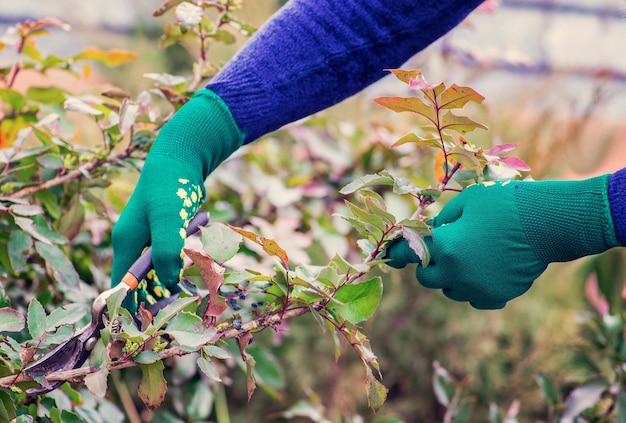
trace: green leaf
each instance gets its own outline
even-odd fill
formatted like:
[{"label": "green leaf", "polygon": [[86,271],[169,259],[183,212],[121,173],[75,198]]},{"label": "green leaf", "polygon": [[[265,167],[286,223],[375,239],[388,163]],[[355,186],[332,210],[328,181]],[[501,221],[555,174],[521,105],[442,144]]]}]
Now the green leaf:
[{"label": "green leaf", "polygon": [[47,318],[47,330],[53,330],[60,326],[73,324],[79,321],[87,314],[88,310],[84,304],[68,304],[52,311]]},{"label": "green leaf", "polygon": [[450,403],[456,391],[456,384],[446,369],[439,364],[436,360],[433,364],[434,371],[432,380],[433,390],[438,402],[442,405],[447,407]]},{"label": "green leaf", "polygon": [[97,368],[102,368],[106,369],[107,366],[110,362],[110,358],[108,354],[107,347],[101,337],[95,344],[91,353],[89,356],[89,366]]},{"label": "green leaf", "polygon": [[283,371],[276,357],[268,350],[262,347],[258,344],[254,343],[248,347],[248,351],[256,360],[254,369],[255,375],[255,379],[259,385],[266,389],[270,389],[274,394],[277,398],[279,395],[278,391],[284,389],[286,383]]},{"label": "green leaf", "polygon": [[4,348],[3,353],[13,362],[21,366],[22,362],[21,355],[24,349],[16,340],[9,336],[4,336],[4,340],[11,348]]},{"label": "green leaf", "polygon": [[14,273],[18,273],[24,270],[29,254],[33,244],[32,238],[25,232],[15,230],[10,232],[8,244],[8,252],[10,263]]},{"label": "green leaf", "polygon": [[43,210],[40,206],[32,204],[15,204],[10,207],[11,212],[17,215],[24,216],[33,216],[42,214]]},{"label": "green leaf", "polygon": [[407,242],[409,246],[415,253],[419,258],[421,262],[421,266],[425,267],[429,265],[430,259],[430,254],[424,240],[423,235],[419,232],[403,225],[402,230],[402,236]]},{"label": "green leaf", "polygon": [[[22,50],[22,54],[23,54],[29,58],[36,62],[41,62],[42,56],[42,52],[38,49],[37,49],[35,44],[30,42],[25,43]],[[48,32],[44,30],[40,30],[39,33],[46,33]]]},{"label": "green leaf", "polygon": [[618,394],[617,401],[617,423],[626,423],[626,392],[621,392],[623,393]]},{"label": "green leaf", "polygon": [[360,177],[343,187],[340,191],[341,194],[346,195],[353,193],[359,190],[367,187],[385,185],[389,186],[394,184],[394,178],[390,174],[385,171],[375,174],[371,174]]},{"label": "green leaf", "polygon": [[55,195],[51,190],[43,190],[36,193],[35,195],[37,199],[41,201],[44,207],[53,218],[57,219],[61,216],[61,211],[59,207],[59,201]]},{"label": "green leaf", "polygon": [[460,86],[453,84],[453,85],[444,90],[441,94],[439,102],[439,107],[442,109],[448,109],[461,108],[469,102],[474,102],[480,104],[484,99],[484,97],[471,88]]},{"label": "green leaf", "polygon": [[490,403],[489,408],[489,423],[503,423],[503,420],[502,415],[498,407],[495,403]]},{"label": "green leaf", "polygon": [[65,211],[61,216],[58,222],[57,231],[71,241],[80,233],[84,222],[85,214],[85,209],[81,201],[81,195],[73,195]]},{"label": "green leaf", "polygon": [[60,248],[55,245],[45,243],[37,241],[35,247],[37,251],[46,262],[48,272],[50,273],[54,280],[64,287],[73,290],[79,288],[79,277],[72,263]]},{"label": "green leaf", "polygon": [[68,97],[63,104],[64,109],[68,111],[72,111],[92,116],[98,116],[103,114],[103,112],[94,107],[90,105],[84,101],[76,97]]},{"label": "green leaf", "polygon": [[164,365],[162,361],[158,361],[154,363],[146,365],[140,365],[142,376],[138,389],[139,396],[144,404],[151,410],[156,410],[162,402],[165,396],[167,389],[167,382],[163,375]]},{"label": "green leaf", "polygon": [[85,385],[90,392],[95,396],[101,398],[105,398],[108,388],[108,376],[109,372],[106,368],[102,368],[96,372],[89,374],[85,376],[84,381]]},{"label": "green leaf", "polygon": [[488,127],[480,123],[476,122],[469,118],[464,116],[458,116],[449,111],[441,118],[441,130],[453,130],[463,134],[470,132],[478,128],[488,130]]},{"label": "green leaf", "polygon": [[0,332],[19,332],[24,328],[25,324],[25,319],[23,315],[18,311],[8,307],[0,308]]},{"label": "green leaf", "polygon": [[26,104],[26,100],[23,95],[19,92],[15,90],[7,88],[0,88],[0,99],[4,103],[8,105],[12,109],[16,111],[20,111]]},{"label": "green leaf", "polygon": [[192,393],[190,398],[185,402],[185,413],[187,418],[191,421],[207,421],[213,408],[214,396],[210,386],[202,381],[198,381],[193,385],[189,387]]},{"label": "green leaf", "polygon": [[26,93],[26,97],[30,100],[46,104],[62,104],[65,99],[65,92],[61,89],[57,87],[52,86],[50,87],[29,87]]},{"label": "green leaf", "polygon": [[[62,168],[65,164],[64,160],[60,157],[56,155],[50,154],[45,154],[36,158],[37,162],[47,169],[57,170]],[[55,194],[49,193],[53,195]]]},{"label": "green leaf", "polygon": [[455,416],[451,423],[466,423],[471,416],[473,408],[475,404],[475,398],[462,398],[459,402],[455,409]]},{"label": "green leaf", "polygon": [[222,382],[219,372],[218,368],[211,362],[202,356],[197,359],[197,364],[201,371],[210,379],[218,382]]},{"label": "green leaf", "polygon": [[39,301],[35,298],[33,298],[30,303],[28,309],[27,321],[28,325],[28,329],[31,336],[33,340],[37,340],[41,338],[46,331],[47,327],[47,318],[46,313],[43,307]]},{"label": "green leaf", "polygon": [[140,113],[140,108],[139,104],[134,103],[130,101],[128,97],[125,97],[120,108],[119,117],[119,128],[120,134],[124,135],[131,129]]},{"label": "green leaf", "polygon": [[380,97],[373,100],[378,104],[391,110],[397,112],[410,112],[418,114],[425,117],[437,127],[437,113],[434,108],[424,103],[420,98],[414,97]]},{"label": "green leaf", "polygon": [[578,387],[571,391],[566,401],[566,405],[562,417],[564,419],[573,419],[578,416],[586,409],[597,404],[607,386],[606,382],[602,380],[592,381]]},{"label": "green leaf", "polygon": [[108,331],[112,331],[114,321],[118,316],[120,312],[121,304],[128,294],[129,293],[123,290],[120,290],[106,297],[106,304],[108,313],[110,320]]},{"label": "green leaf", "polygon": [[176,342],[182,346],[192,348],[198,348],[207,343],[216,333],[215,329],[205,327],[200,317],[194,314],[186,312],[180,312],[175,315],[168,324],[165,332],[172,337]]},{"label": "green leaf", "polygon": [[334,312],[340,315],[349,322],[356,323],[366,320],[374,313],[379,303],[382,296],[382,281],[380,277],[376,277],[367,281],[360,283],[343,285],[337,292],[333,298],[344,305],[334,305],[330,307]]},{"label": "green leaf", "polygon": [[239,32],[248,37],[252,35],[256,32],[256,28],[246,23],[234,16],[230,14],[226,16],[227,20],[231,25],[233,27],[239,31]]},{"label": "green leaf", "polygon": [[228,31],[220,30],[214,35],[211,36],[217,40],[215,41],[221,42],[227,45],[232,44],[236,41],[235,37],[229,32]]},{"label": "green leaf", "polygon": [[204,354],[210,357],[213,357],[217,359],[227,359],[231,358],[231,354],[227,351],[219,347],[212,345],[206,345],[208,346],[204,346],[202,350]]},{"label": "green leaf", "polygon": [[10,421],[16,417],[16,412],[15,401],[12,399],[10,394],[6,391],[0,389],[0,421],[6,422]]},{"label": "green leaf", "polygon": [[345,203],[348,207],[353,216],[361,223],[365,224],[366,233],[367,233],[377,240],[381,239],[383,235],[383,231],[386,229],[382,217],[381,217],[374,213],[369,212],[358,206],[346,200]]},{"label": "green leaf", "polygon": [[245,359],[246,369],[247,388],[248,396],[248,400],[249,402],[253,394],[256,389],[256,380],[254,374],[254,368],[256,363],[254,358],[250,355],[246,353],[246,361]]},{"label": "green leaf", "polygon": [[14,218],[15,223],[24,231],[29,234],[34,238],[44,243],[48,244],[52,244],[52,241],[48,237],[41,233],[33,220],[28,218],[16,216]]},{"label": "green leaf", "polygon": [[142,351],[133,358],[133,362],[134,361],[141,364],[151,364],[157,361],[161,360],[161,356],[157,353],[153,351]]},{"label": "green leaf", "polygon": [[383,405],[387,398],[388,390],[374,375],[370,367],[365,365],[367,375],[366,382],[368,405],[374,412],[378,412]]},{"label": "green leaf", "polygon": [[364,198],[364,203],[367,211],[377,216],[384,221],[383,223],[386,227],[394,225],[396,222],[395,216],[386,210],[386,205],[384,201],[380,195],[372,191],[366,190],[362,190],[361,194]]},{"label": "green leaf", "polygon": [[74,331],[72,327],[68,325],[58,327],[55,331],[47,330],[44,336],[43,342],[50,345],[57,345],[62,343],[70,339],[74,335]]},{"label": "green leaf", "polygon": [[541,388],[542,396],[550,406],[555,407],[559,402],[559,396],[557,390],[548,376],[542,373],[538,373],[536,377],[538,383]]},{"label": "green leaf", "polygon": [[442,148],[441,140],[432,136],[421,137],[413,133],[409,133],[396,141],[391,147],[393,148],[398,147],[405,144],[411,143],[415,144],[420,147],[433,147],[438,149]]},{"label": "green leaf", "polygon": [[196,301],[196,297],[188,297],[184,298],[178,298],[172,303],[160,310],[155,317],[153,321],[153,325],[158,329],[159,329],[163,326],[175,316],[189,305]]},{"label": "green leaf", "polygon": [[[371,233],[370,229],[369,229],[360,221],[356,219],[351,217],[341,216],[341,218],[347,221],[360,235],[364,237],[368,237]],[[382,236],[382,231],[381,234]]]},{"label": "green leaf", "polygon": [[240,245],[243,239],[242,235],[234,231],[224,224],[219,222],[212,222],[206,227],[201,227],[201,241],[205,252],[217,262],[221,264],[232,258],[239,250]]}]

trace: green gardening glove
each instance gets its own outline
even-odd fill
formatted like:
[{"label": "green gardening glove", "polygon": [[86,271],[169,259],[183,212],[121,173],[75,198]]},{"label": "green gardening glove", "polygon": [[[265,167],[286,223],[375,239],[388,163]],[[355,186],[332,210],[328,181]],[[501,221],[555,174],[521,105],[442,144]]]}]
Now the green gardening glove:
[{"label": "green gardening glove", "polygon": [[[418,281],[428,288],[442,289],[445,296],[458,301],[468,301],[477,309],[501,309],[509,301],[525,293],[551,262],[563,262],[598,253],[619,245],[616,237],[607,196],[607,187],[610,174],[582,181],[519,181],[491,182],[470,186],[449,202],[434,220],[432,238],[425,239],[432,258],[428,267],[418,266],[415,273]],[[419,263],[419,259],[405,240],[394,242],[387,250],[390,266],[400,268],[409,263]]]},{"label": "green gardening glove", "polygon": [[136,312],[138,304],[144,302],[149,305],[176,292],[182,269],[182,249],[184,245],[186,227],[202,203],[204,195],[204,180],[214,169],[242,144],[243,137],[225,103],[212,91],[205,89],[197,92],[164,126],[157,137],[145,162],[136,188],[113,230],[112,237],[114,256],[112,275],[112,286],[117,285],[125,273],[146,246],[151,245],[154,269],[148,281],[142,281],[136,290],[125,299],[124,306],[132,312]]}]

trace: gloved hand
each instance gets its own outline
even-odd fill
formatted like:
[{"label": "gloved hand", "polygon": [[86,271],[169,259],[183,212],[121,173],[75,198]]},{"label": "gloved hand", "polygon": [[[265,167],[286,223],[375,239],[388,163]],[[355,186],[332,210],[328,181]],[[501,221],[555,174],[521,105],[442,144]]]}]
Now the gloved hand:
[{"label": "gloved hand", "polygon": [[139,303],[144,302],[149,305],[176,292],[182,268],[182,250],[185,238],[185,229],[201,204],[204,196],[204,180],[215,168],[242,144],[243,136],[225,103],[212,91],[204,89],[197,92],[164,126],[157,137],[145,162],[136,188],[113,230],[112,237],[114,256],[112,275],[112,286],[117,285],[124,274],[146,246],[151,245],[154,269],[148,282],[144,281],[125,299],[124,306],[132,312],[136,312]]},{"label": "gloved hand", "polygon": [[[607,195],[608,175],[581,181],[510,181],[479,184],[470,186],[449,202],[434,220],[432,236],[425,240],[432,258],[428,267],[418,266],[415,273],[418,281],[426,287],[441,289],[446,296],[456,301],[468,301],[477,309],[501,309],[510,300],[526,292],[551,262],[563,262],[598,253],[618,245]],[[387,251],[388,265],[401,269],[408,263],[419,263],[419,259],[403,239],[391,244]]]}]

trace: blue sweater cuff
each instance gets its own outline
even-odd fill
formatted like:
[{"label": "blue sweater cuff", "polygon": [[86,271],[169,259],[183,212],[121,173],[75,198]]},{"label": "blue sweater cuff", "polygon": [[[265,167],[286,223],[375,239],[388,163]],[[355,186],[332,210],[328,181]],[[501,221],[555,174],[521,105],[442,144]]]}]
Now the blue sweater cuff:
[{"label": "blue sweater cuff", "polygon": [[608,187],[608,196],[617,239],[621,245],[626,246],[626,168],[624,168],[611,175]]}]

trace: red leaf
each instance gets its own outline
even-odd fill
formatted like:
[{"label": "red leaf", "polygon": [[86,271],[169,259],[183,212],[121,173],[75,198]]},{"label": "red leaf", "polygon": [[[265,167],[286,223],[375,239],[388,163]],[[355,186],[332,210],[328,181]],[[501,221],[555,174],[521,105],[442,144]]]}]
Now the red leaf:
[{"label": "red leaf", "polygon": [[227,309],[227,305],[225,299],[219,295],[224,279],[222,274],[216,271],[213,265],[214,261],[212,258],[200,252],[189,249],[184,249],[185,253],[190,257],[198,269],[206,285],[209,292],[209,303],[204,317],[210,316],[215,317],[219,316]]},{"label": "red leaf", "polygon": [[256,381],[254,375],[254,367],[256,363],[255,360],[246,350],[249,344],[251,343],[253,336],[250,332],[246,332],[237,338],[237,343],[240,350],[241,356],[246,365],[247,382],[248,398],[249,402],[256,388]]},{"label": "red leaf", "polygon": [[499,144],[491,148],[487,151],[487,154],[492,155],[498,156],[505,153],[509,152],[517,148],[517,144],[515,143],[509,143],[505,144]]},{"label": "red leaf", "polygon": [[524,171],[529,171],[531,170],[529,166],[522,160],[518,157],[512,156],[513,157],[508,157],[500,159],[499,161],[509,167],[517,170]]}]

